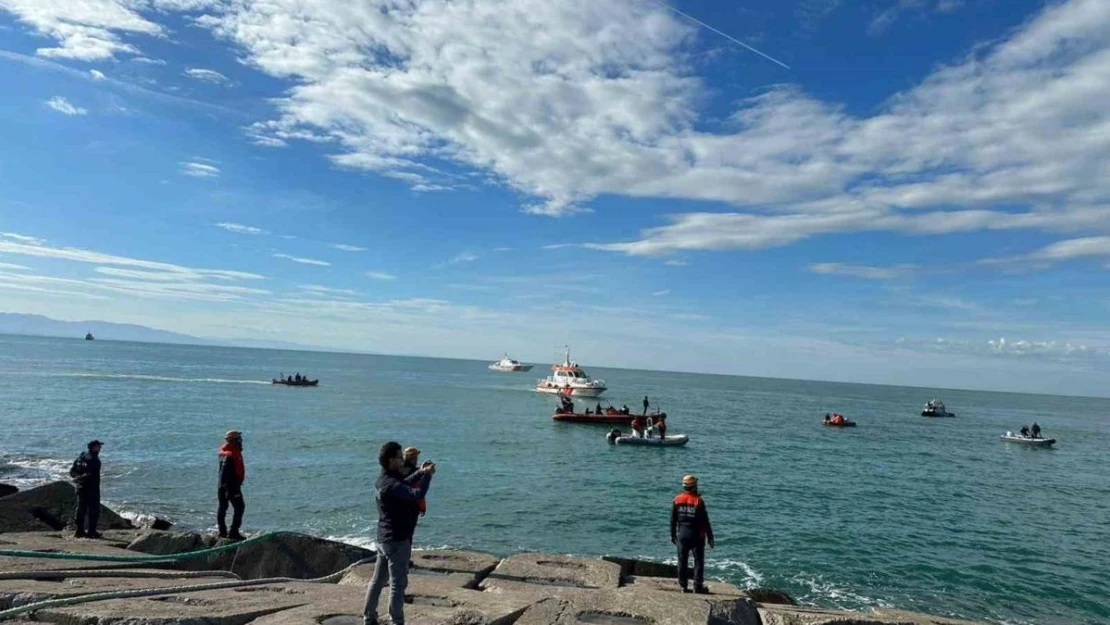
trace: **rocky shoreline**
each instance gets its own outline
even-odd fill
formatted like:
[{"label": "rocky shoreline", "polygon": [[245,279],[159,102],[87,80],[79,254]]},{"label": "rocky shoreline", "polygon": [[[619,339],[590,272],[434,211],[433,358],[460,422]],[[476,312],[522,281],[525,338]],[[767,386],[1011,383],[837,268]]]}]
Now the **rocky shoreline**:
[{"label": "rocky shoreline", "polygon": [[[7,623],[45,622],[69,625],[360,625],[365,588],[373,572],[372,551],[296,533],[275,533],[232,549],[192,559],[134,563],[98,560],[0,556],[0,611],[53,599],[73,598],[92,593],[143,593],[142,597],[105,598],[73,605],[49,606],[16,616]],[[678,593],[675,566],[617,557],[585,558],[529,553],[500,558],[484,553],[450,550],[415,551],[406,596],[406,622],[410,625],[894,625],[971,625],[960,621],[901,611],[844,612],[796,605],[785,593],[764,589],[741,589],[727,583],[709,582],[709,596]],[[63,481],[0,497],[0,550],[79,553],[98,558],[107,556],[176,555],[230,544],[213,536],[140,528],[105,507],[102,511],[103,540],[77,540],[64,530],[75,505],[72,487]]]}]

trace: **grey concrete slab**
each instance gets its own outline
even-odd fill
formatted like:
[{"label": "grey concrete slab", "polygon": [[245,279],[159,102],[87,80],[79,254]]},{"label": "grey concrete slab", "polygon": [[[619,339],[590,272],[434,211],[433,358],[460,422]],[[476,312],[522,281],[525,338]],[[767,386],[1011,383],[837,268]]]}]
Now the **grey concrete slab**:
[{"label": "grey concrete slab", "polygon": [[516,555],[505,559],[490,573],[485,582],[504,581],[514,581],[556,586],[568,586],[582,588],[594,588],[615,589],[620,586],[621,574],[621,565],[599,559],[574,557],[548,554],[529,553]]}]

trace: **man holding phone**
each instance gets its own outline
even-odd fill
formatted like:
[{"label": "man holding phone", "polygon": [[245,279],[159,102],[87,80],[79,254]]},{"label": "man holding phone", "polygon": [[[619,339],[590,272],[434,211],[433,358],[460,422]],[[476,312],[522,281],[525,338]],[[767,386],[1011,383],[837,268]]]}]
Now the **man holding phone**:
[{"label": "man holding phone", "polygon": [[422,463],[419,469],[406,476],[403,470],[405,460],[401,445],[393,440],[383,445],[379,453],[381,472],[376,485],[376,501],[379,518],[377,532],[377,556],[374,574],[368,587],[363,617],[365,625],[378,625],[377,612],[380,596],[388,579],[390,586],[389,614],[393,625],[404,625],[403,606],[414,533],[420,511],[419,502],[425,497],[436,469],[435,464],[429,461]]}]

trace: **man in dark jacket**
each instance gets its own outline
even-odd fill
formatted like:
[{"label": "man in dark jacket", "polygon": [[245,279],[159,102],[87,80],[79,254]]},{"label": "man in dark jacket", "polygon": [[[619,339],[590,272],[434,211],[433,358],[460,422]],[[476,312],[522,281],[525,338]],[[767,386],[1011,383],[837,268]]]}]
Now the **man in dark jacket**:
[{"label": "man in dark jacket", "polygon": [[671,542],[678,547],[678,569],[679,583],[684,593],[692,592],[688,587],[689,571],[689,557],[692,553],[694,557],[694,592],[700,594],[708,594],[708,590],[704,585],[704,563],[706,541],[711,548],[716,547],[705,504],[698,492],[698,479],[692,475],[688,475],[683,478],[683,491],[673,501],[670,523]]},{"label": "man in dark jacket", "polygon": [[75,486],[77,498],[77,505],[75,517],[75,537],[80,538],[86,537],[96,539],[101,537],[97,530],[100,508],[100,492],[101,462],[99,458],[99,453],[102,447],[102,443],[96,439],[87,444],[87,451],[81,454],[74,462],[69,472]]},{"label": "man in dark jacket", "polygon": [[[245,503],[242,493],[242,485],[245,479],[245,464],[242,453],[243,443],[241,431],[232,430],[226,433],[224,443],[219,450],[218,489],[218,507],[217,518],[220,537],[235,540],[245,539],[239,532],[245,508]],[[226,516],[229,503],[233,509],[232,525],[229,533],[226,524]]]},{"label": "man in dark jacket", "polygon": [[376,485],[376,501],[379,517],[377,531],[377,556],[373,578],[368,586],[363,618],[365,625],[377,625],[377,613],[380,596],[388,580],[390,584],[389,614],[393,625],[404,625],[403,605],[414,533],[419,513],[419,501],[425,497],[435,471],[435,464],[427,461],[416,471],[406,477],[403,472],[404,456],[400,443],[391,441],[383,445],[379,453],[381,472]]}]

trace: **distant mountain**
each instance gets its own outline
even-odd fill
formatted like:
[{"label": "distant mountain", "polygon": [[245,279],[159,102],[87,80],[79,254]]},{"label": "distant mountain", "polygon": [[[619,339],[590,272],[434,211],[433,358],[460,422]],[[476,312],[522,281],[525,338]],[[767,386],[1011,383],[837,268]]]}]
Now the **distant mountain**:
[{"label": "distant mountain", "polygon": [[322,348],[289,342],[248,339],[233,339],[227,340],[209,339],[132,324],[124,324],[101,321],[63,321],[36,314],[0,313],[0,334],[9,334],[56,337],[83,338],[89,332],[98,340],[111,340],[179,344],[216,345],[270,349],[330,351]]}]

